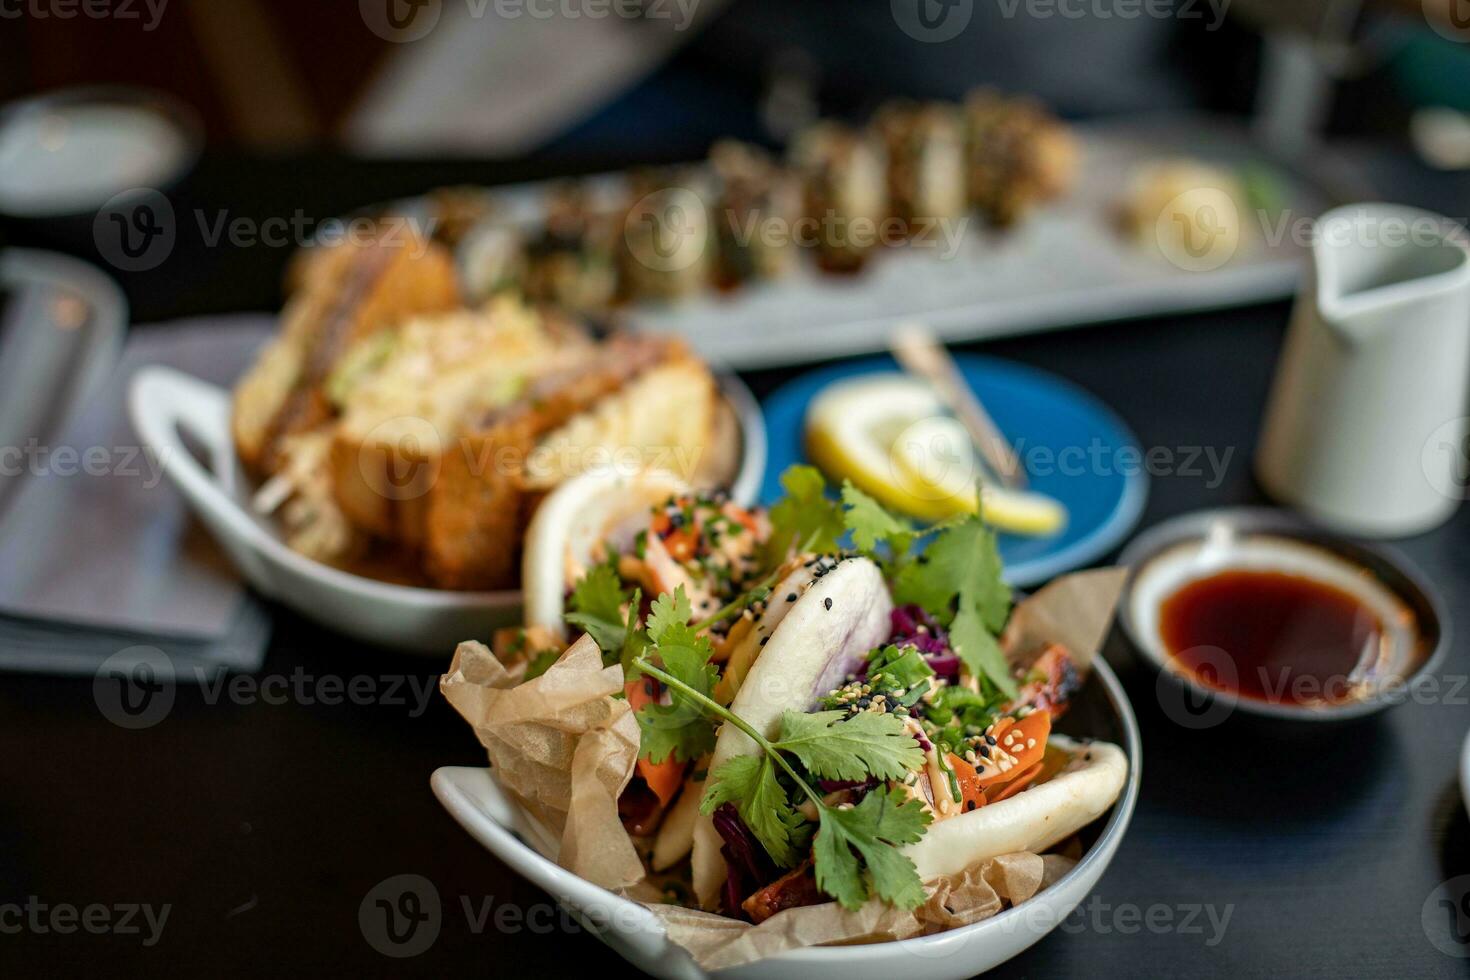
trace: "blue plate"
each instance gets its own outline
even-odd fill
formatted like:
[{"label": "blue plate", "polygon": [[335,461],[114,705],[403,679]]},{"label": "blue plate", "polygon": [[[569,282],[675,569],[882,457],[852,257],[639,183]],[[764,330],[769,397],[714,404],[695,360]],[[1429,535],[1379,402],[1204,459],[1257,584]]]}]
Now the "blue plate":
[{"label": "blue plate", "polygon": [[[1070,519],[1062,531],[1044,538],[1001,534],[1000,549],[1010,584],[1029,589],[1058,575],[1091,564],[1115,548],[1136,526],[1146,502],[1148,482],[1143,455],[1135,436],[1112,411],[1086,391],[1047,372],[999,359],[969,355],[956,357],[961,370],[1006,437],[1026,462],[1030,488],[1058,499],[1067,509]],[[847,362],[801,376],[778,389],[763,403],[770,451],[760,500],[768,505],[782,495],[778,477],[789,465],[805,461],[803,442],[805,414],[810,401],[828,384],[862,375],[899,370],[890,357]]]}]

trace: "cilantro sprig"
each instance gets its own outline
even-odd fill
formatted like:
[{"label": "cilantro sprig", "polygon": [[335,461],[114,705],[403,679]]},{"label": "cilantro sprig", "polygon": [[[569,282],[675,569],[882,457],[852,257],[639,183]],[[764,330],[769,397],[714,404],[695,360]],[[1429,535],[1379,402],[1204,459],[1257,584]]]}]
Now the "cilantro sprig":
[{"label": "cilantro sprig", "polygon": [[626,668],[633,658],[642,652],[647,643],[646,637],[638,627],[638,618],[642,595],[640,588],[629,592],[622,589],[621,580],[611,564],[598,564],[578,581],[569,600],[571,610],[565,614],[565,620],[591,636],[603,653],[605,665],[622,661]]},{"label": "cilantro sprig", "polygon": [[[734,804],[743,821],[779,866],[793,867],[810,839],[818,887],[848,908],[857,908],[872,894],[907,909],[923,903],[924,893],[914,865],[898,848],[919,841],[931,818],[922,805],[897,788],[872,790],[858,805],[847,809],[828,805],[811,780],[897,779],[922,765],[924,754],[901,720],[891,715],[864,714],[842,722],[843,712],[784,713],[779,737],[772,741],[733,712],[715,702],[701,686],[640,657],[637,668],[667,685],[673,698],[736,727],[756,744],[761,753],[729,759],[710,773],[701,811],[707,814],[726,802]],[[818,814],[814,840],[811,825],[791,802],[787,786],[803,795]]]},{"label": "cilantro sprig", "polygon": [[[667,685],[673,690],[685,689],[708,702],[718,679],[717,668],[709,662],[714,653],[710,640],[688,624],[693,608],[681,585],[673,595],[661,595],[652,602],[646,626],[646,646],[631,658],[625,669],[625,677],[645,673],[660,679],[673,678],[679,686]],[[655,703],[644,705],[635,715],[641,732],[639,753],[653,763],[659,763],[672,756],[681,762],[697,759],[714,749],[715,726],[705,713],[702,701],[676,696],[667,705]],[[662,663],[662,669],[652,668],[645,655],[650,646]]]}]

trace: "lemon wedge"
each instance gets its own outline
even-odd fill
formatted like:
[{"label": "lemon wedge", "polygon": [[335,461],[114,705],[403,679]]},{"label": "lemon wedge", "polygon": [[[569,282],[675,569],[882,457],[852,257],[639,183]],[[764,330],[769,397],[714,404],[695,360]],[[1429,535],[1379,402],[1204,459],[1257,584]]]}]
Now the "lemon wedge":
[{"label": "lemon wedge", "polygon": [[[1017,534],[1039,536],[1054,533],[1065,525],[1068,513],[1058,501],[1041,493],[1005,489],[990,477],[961,422],[947,415],[940,400],[921,382],[900,374],[868,376],[831,384],[821,391],[808,408],[806,419],[807,452],[814,463],[835,479],[846,479],[888,507],[929,522],[981,510],[985,520],[998,529]],[[976,480],[984,483],[979,500],[976,494]]]}]

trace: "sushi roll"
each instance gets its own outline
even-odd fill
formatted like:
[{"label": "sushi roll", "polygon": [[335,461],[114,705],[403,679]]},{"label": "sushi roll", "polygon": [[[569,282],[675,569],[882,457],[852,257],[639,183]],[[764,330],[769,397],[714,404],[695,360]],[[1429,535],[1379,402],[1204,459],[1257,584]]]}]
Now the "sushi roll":
[{"label": "sushi roll", "polygon": [[973,91],[966,101],[967,156],[970,203],[994,225],[1004,227],[1015,223],[1036,205],[1059,197],[1070,188],[1076,173],[1079,152],[1072,132],[1045,108],[1030,99],[1008,98],[989,88]]},{"label": "sushi roll", "polygon": [[498,293],[523,291],[527,269],[527,242],[523,229],[498,214],[492,212],[484,216],[460,238],[454,250],[461,286],[467,302],[478,305]]},{"label": "sushi roll", "polygon": [[960,218],[969,210],[964,137],[960,114],[955,107],[940,103],[918,104],[896,102],[883,106],[874,119],[874,129],[885,148],[888,162],[887,181],[891,213],[902,221],[909,236],[926,233],[930,223]]},{"label": "sushi roll", "polygon": [[528,244],[524,288],[527,299],[534,303],[554,305],[574,314],[598,315],[605,312],[615,301],[619,286],[616,242],[618,229],[615,210],[598,207],[584,187],[576,182],[556,186],[546,198],[544,227]]},{"label": "sushi roll", "polygon": [[717,247],[705,192],[693,175],[683,170],[642,170],[631,177],[630,204],[623,221],[623,267],[625,296],[633,300],[670,300],[693,296],[711,283]]},{"label": "sushi roll", "polygon": [[793,237],[802,206],[800,180],[758,147],[734,141],[721,141],[712,148],[709,159],[718,189],[715,228],[718,241],[717,286],[728,290],[748,281],[779,278],[789,273],[797,257]]},{"label": "sushi roll", "polygon": [[832,272],[850,272],[860,270],[879,241],[880,225],[888,215],[886,169],[882,147],[867,134],[834,122],[822,122],[802,133],[793,149],[793,163],[803,179],[805,216],[816,230],[802,243],[814,245],[820,267]]}]

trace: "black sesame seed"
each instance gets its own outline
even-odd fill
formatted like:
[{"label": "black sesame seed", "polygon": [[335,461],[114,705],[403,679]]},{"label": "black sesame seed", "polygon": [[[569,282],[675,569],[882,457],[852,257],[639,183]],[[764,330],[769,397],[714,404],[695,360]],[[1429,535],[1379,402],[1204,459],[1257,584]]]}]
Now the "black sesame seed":
[{"label": "black sesame seed", "polygon": [[986,735],[985,737],[986,741],[989,745],[993,746],[997,744],[996,738],[992,735]]},{"label": "black sesame seed", "polygon": [[797,593],[792,592],[787,595],[786,600],[788,602],[795,602],[798,597]]},{"label": "black sesame seed", "polygon": [[770,638],[768,637],[762,637],[759,642],[759,646],[765,646]]},{"label": "black sesame seed", "polygon": [[990,751],[987,745],[982,744],[978,746],[978,751],[981,757],[988,759],[990,756]]},{"label": "black sesame seed", "polygon": [[824,605],[825,609],[830,610],[833,605],[833,600],[831,597],[827,597],[824,601]]}]

